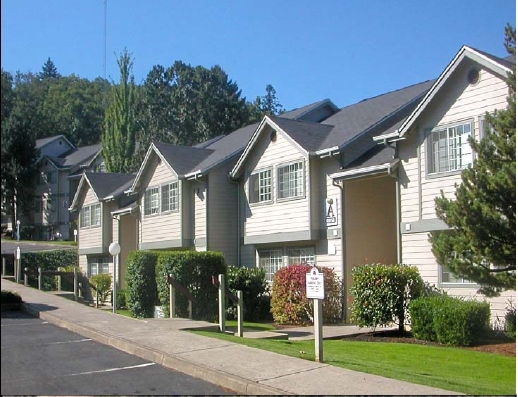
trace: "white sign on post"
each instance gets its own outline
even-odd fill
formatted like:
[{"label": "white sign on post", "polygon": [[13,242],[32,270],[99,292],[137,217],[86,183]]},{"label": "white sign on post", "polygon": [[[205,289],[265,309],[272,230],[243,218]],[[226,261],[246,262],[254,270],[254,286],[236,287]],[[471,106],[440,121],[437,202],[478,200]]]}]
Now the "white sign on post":
[{"label": "white sign on post", "polygon": [[307,298],[312,299],[324,299],[325,295],[324,294],[324,274],[319,272],[317,268],[313,267],[310,271],[310,273],[306,273],[306,294]]}]

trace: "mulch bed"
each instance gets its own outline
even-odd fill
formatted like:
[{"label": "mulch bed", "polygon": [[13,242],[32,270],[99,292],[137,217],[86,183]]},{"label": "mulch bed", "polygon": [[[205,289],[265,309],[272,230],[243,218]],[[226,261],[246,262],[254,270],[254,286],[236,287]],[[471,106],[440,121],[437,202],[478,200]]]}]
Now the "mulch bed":
[{"label": "mulch bed", "polygon": [[[432,345],[441,346],[441,344],[434,342],[424,341],[413,338],[410,332],[406,332],[401,334],[396,330],[388,330],[384,331],[377,331],[356,335],[352,335],[340,338],[343,340],[348,340],[374,342],[403,343],[426,345]],[[477,345],[463,348],[472,350],[505,355],[510,356],[516,356],[516,342],[510,339],[502,337],[494,338],[480,341]]]}]

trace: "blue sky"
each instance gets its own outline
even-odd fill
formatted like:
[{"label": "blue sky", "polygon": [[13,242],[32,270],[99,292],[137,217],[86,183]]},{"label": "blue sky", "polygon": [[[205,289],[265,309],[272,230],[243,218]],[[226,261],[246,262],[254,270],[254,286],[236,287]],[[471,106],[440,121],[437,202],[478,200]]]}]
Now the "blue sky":
[{"label": "blue sky", "polygon": [[237,84],[248,101],[264,94],[266,84],[272,84],[282,105],[288,110],[329,97],[339,108],[361,100],[437,77],[464,43],[501,57],[507,56],[503,44],[505,27],[508,22],[516,26],[516,0],[223,0],[106,0],[106,49],[105,53],[104,18],[105,0],[1,0],[1,66],[6,72],[39,72],[49,56],[63,76],[72,74],[92,80],[100,75],[118,81],[117,57],[125,47],[132,53],[134,60],[133,72],[137,82],[141,83],[154,65],[171,66],[176,60],[209,68],[218,63]]}]

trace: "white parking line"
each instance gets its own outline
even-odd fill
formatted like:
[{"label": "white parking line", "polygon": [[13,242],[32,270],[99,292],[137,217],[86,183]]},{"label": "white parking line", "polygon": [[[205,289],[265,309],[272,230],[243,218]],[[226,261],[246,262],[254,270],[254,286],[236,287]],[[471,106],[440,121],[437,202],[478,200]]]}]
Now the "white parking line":
[{"label": "white parking line", "polygon": [[[26,345],[25,348],[33,346],[41,347],[44,346],[50,346],[62,344],[75,343],[90,341],[92,341],[92,339],[80,339],[82,340],[77,340],[63,341],[48,343],[35,344],[31,345]],[[9,348],[11,346],[2,346],[1,349]]]},{"label": "white parking line", "polygon": [[28,326],[45,325],[50,323],[46,322],[36,323],[18,323],[6,324],[2,324],[1,327],[7,327],[18,326],[22,326],[26,327]]},{"label": "white parking line", "polygon": [[96,371],[92,371],[73,374],[63,375],[65,377],[71,376],[86,375],[98,373],[111,372],[124,370],[128,369],[141,368],[156,365],[156,363],[152,362],[147,363],[138,365],[125,367],[113,368]]}]

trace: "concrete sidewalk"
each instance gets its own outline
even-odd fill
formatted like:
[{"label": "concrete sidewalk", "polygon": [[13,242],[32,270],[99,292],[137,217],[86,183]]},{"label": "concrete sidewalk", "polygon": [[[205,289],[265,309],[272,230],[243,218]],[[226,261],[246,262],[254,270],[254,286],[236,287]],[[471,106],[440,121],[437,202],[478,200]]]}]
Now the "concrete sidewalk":
[{"label": "concrete sidewalk", "polygon": [[16,291],[22,296],[25,310],[51,323],[126,352],[229,389],[241,394],[250,395],[276,394],[283,395],[458,395],[458,393],[334,367],[330,365],[282,355],[212,338],[204,337],[184,331],[195,328],[210,328],[217,329],[217,325],[206,322],[183,319],[152,319],[138,320],[91,307],[45,292],[3,279],[1,283],[2,290]]}]

